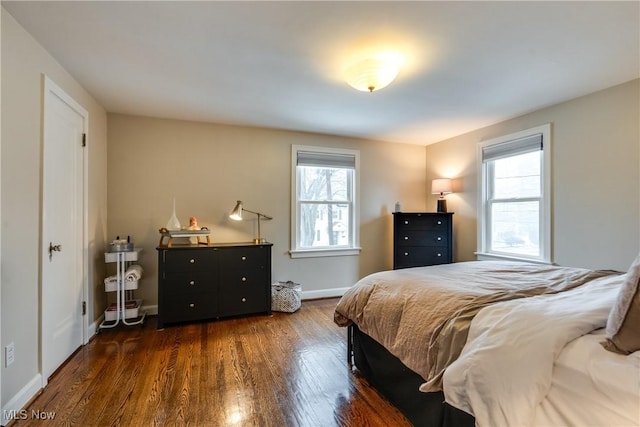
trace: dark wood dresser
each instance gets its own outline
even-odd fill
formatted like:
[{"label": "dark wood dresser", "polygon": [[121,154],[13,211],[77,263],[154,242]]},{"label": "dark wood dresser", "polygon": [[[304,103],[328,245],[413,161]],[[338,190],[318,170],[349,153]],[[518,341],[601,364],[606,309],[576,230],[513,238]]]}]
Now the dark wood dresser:
[{"label": "dark wood dresser", "polygon": [[246,243],[230,243],[207,245],[174,245],[170,247],[158,246],[158,329],[162,329],[166,324],[241,315],[262,313],[271,314],[271,243],[260,244]]},{"label": "dark wood dresser", "polygon": [[394,212],[394,269],[442,264],[453,262],[453,213]]}]

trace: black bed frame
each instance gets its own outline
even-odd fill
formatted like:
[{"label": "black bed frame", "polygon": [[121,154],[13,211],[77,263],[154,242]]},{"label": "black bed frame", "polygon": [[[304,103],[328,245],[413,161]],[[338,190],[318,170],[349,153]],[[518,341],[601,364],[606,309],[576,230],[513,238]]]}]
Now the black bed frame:
[{"label": "black bed frame", "polygon": [[388,400],[401,411],[413,425],[423,427],[473,427],[476,423],[472,416],[449,405],[444,400],[444,394],[440,392],[424,393],[419,391],[419,386],[425,382],[422,377],[408,368],[397,358],[390,353],[379,343],[358,329],[356,325],[350,325],[348,329],[348,362],[355,365],[362,375]]}]

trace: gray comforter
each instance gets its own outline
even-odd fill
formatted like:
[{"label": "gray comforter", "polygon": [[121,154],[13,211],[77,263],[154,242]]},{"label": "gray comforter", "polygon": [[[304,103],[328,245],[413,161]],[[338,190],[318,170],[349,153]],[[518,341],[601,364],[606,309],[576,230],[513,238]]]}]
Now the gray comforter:
[{"label": "gray comforter", "polygon": [[469,327],[473,318],[483,307],[497,302],[543,294],[556,293],[575,288],[596,278],[618,273],[610,271],[602,271],[514,262],[488,261],[473,261],[435,266],[404,269],[375,273],[362,279],[346,292],[335,309],[334,320],[340,327],[355,323],[359,329],[377,341],[409,368],[423,377],[427,383],[421,389],[428,391],[442,390],[442,375],[446,367],[458,357],[466,341]]}]

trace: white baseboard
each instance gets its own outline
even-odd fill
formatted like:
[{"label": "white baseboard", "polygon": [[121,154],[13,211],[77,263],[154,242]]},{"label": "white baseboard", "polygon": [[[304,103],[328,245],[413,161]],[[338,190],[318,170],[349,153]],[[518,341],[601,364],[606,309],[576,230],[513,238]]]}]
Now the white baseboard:
[{"label": "white baseboard", "polygon": [[[103,322],[104,318],[104,313],[95,321],[89,325],[88,330],[88,340],[95,335],[98,329],[99,325]],[[141,306],[141,310],[146,311],[147,315],[157,315],[158,310],[157,305],[151,305],[145,306]]]},{"label": "white baseboard", "polygon": [[144,311],[146,311],[147,315],[157,315],[158,311],[158,306],[156,305],[150,305],[144,306],[144,305],[140,308]]},{"label": "white baseboard", "polygon": [[311,291],[303,291],[301,297],[302,300],[317,299],[322,298],[341,297],[350,287],[345,287],[343,288],[336,288],[319,290]]},{"label": "white baseboard", "polygon": [[3,408],[3,411],[1,420],[3,426],[13,419],[16,418],[20,418],[24,416],[23,409],[27,404],[42,388],[42,378],[41,374],[37,374],[34,378],[27,383],[16,395],[12,397]]},{"label": "white baseboard", "polygon": [[[302,300],[318,299],[322,298],[341,297],[350,287],[345,287],[343,288],[336,288],[312,291],[303,291],[301,297]],[[89,327],[88,334],[89,338],[93,337],[96,333],[98,327],[104,318],[104,315],[88,326]],[[157,315],[158,311],[158,306],[156,305],[141,306],[141,310],[146,311],[147,315]]]},{"label": "white baseboard", "polygon": [[88,342],[96,333],[99,325],[103,322],[104,318],[104,314],[103,314],[96,320],[88,326],[87,337],[85,344],[89,343]]}]

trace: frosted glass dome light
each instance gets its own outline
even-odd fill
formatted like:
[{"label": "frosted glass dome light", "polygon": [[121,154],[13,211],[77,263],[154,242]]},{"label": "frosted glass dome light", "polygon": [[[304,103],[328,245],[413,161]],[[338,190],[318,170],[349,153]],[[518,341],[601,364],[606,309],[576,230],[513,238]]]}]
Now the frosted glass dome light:
[{"label": "frosted glass dome light", "polygon": [[348,84],[358,90],[372,92],[383,88],[390,84],[396,77],[399,71],[399,66],[397,62],[386,59],[380,59],[370,58],[357,63],[350,67],[346,73],[346,80]]}]

